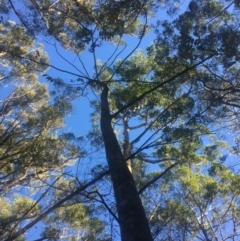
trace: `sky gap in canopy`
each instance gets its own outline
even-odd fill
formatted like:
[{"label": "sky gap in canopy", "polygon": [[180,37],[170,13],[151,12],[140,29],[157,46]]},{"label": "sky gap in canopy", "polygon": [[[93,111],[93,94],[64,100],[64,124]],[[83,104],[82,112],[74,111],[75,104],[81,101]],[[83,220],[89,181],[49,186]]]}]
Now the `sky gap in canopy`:
[{"label": "sky gap in canopy", "polygon": [[[45,45],[45,49],[49,56],[51,65],[52,65],[62,70],[70,72],[80,76],[81,73],[88,74],[92,78],[94,75],[94,59],[93,54],[89,52],[89,48],[78,54],[67,51],[63,48],[53,39],[45,40],[44,38],[39,40]],[[119,47],[115,54],[116,45],[105,42],[98,48],[96,48],[96,59],[104,63],[107,61],[111,63],[115,57],[117,60],[126,58],[130,54],[135,53],[139,49],[143,51],[152,44],[156,36],[151,29],[150,29],[141,41],[137,36],[130,36],[128,35],[124,36],[125,45]],[[73,101],[74,105],[73,112],[70,116],[66,118],[66,127],[61,131],[67,131],[75,133],[77,136],[86,135],[90,127],[88,117],[91,112],[91,109],[89,105],[91,100],[96,99],[96,95],[90,94],[91,98],[80,97]],[[61,78],[71,84],[71,79],[76,83],[77,76],[62,72],[50,67],[47,72],[48,75],[54,78]],[[158,20],[164,20],[169,18],[169,16],[164,9],[158,12],[154,18],[147,18],[147,24],[151,25],[155,25]],[[179,5],[176,3],[179,13],[184,12],[187,8],[190,1],[188,0],[182,0]],[[43,82],[49,83],[43,75],[40,79]],[[50,83],[50,90],[52,89]],[[78,60],[81,59],[81,62]]]}]

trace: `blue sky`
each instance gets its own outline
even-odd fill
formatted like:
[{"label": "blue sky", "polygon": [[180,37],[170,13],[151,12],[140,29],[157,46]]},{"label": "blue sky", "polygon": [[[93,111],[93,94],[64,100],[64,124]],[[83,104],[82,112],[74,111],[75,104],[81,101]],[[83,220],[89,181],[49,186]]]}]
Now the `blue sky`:
[{"label": "blue sky", "polygon": [[[70,116],[66,117],[66,125],[64,129],[68,131],[73,132],[77,135],[85,135],[91,126],[88,117],[91,112],[89,105],[89,101],[96,98],[91,93],[86,97],[81,97],[77,99],[73,102],[74,107],[73,112]],[[70,64],[74,65],[82,71],[84,71],[80,63],[76,54],[67,51],[61,47],[58,43],[51,39],[49,42],[43,41],[42,42],[45,46],[45,50],[48,54],[52,65],[64,70],[66,70],[74,73],[81,74]],[[112,54],[116,47],[108,42],[104,42],[102,46],[96,50],[96,58],[103,62],[107,61]],[[118,58],[123,59],[131,53],[136,47],[140,39],[136,36],[125,36],[124,39],[127,45],[124,51],[120,54]],[[90,76],[93,76],[94,72],[94,61],[93,56],[87,49],[79,55],[85,66]],[[154,40],[156,36],[151,30],[142,40],[140,45],[138,49],[142,49],[144,51]],[[65,80],[70,81],[68,80],[75,77],[65,73],[63,73],[51,68],[47,72],[48,75],[55,78],[59,77]],[[148,24],[155,24],[157,20],[169,19],[169,16],[167,15],[165,10],[161,10],[154,18],[148,18]],[[180,12],[185,11],[188,5],[189,1],[183,0],[180,5]],[[56,47],[59,53],[67,59],[68,63],[59,56],[56,51]],[[40,77],[40,81],[46,82],[46,77]]]},{"label": "blue sky", "polygon": [[[86,97],[80,97],[73,102],[73,113],[66,117],[66,124],[63,129],[58,130],[58,133],[67,132],[73,132],[77,136],[85,136],[88,132],[91,127],[89,116],[92,111],[89,105],[91,100],[96,99],[92,92]],[[52,65],[64,70],[71,71],[75,73],[79,74],[76,70],[71,64],[78,66],[77,67],[82,70],[81,64],[79,62],[76,54],[67,51],[61,47],[58,43],[53,40],[50,40],[51,45],[45,41],[40,39],[40,41],[45,45],[45,50],[48,54]],[[102,62],[106,61],[115,49],[115,46],[108,43],[104,43],[97,51],[97,59],[103,60]],[[80,56],[90,76],[94,74],[94,62],[92,54],[85,50]],[[123,39],[127,42],[127,47],[124,51],[119,57],[119,58],[123,59],[135,48],[139,41],[138,37],[132,36],[128,36]],[[59,77],[67,81],[72,78],[74,79],[74,76],[64,73],[58,71],[50,67],[46,73],[50,76],[55,78]],[[139,48],[144,50],[148,46],[154,41],[155,35],[153,32],[149,32],[143,39]],[[28,240],[33,240],[39,238],[39,233],[41,230],[41,223],[33,228],[27,232],[27,236]],[[164,10],[154,19],[150,19],[149,22],[152,23],[156,21],[156,19],[163,19],[167,17]],[[57,49],[59,53],[67,59],[70,64],[65,61],[57,54],[54,44],[56,44]],[[49,84],[51,90],[51,83],[48,82],[44,76],[40,76],[40,80]],[[152,165],[152,168],[157,168],[159,165]],[[94,163],[90,164],[93,165]]]}]

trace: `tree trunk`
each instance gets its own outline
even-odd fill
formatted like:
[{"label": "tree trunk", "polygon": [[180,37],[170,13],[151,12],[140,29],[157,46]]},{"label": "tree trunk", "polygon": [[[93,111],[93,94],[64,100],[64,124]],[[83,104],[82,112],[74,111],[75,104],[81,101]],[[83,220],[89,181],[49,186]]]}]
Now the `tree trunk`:
[{"label": "tree trunk", "polygon": [[112,118],[110,113],[108,101],[108,88],[106,84],[102,84],[101,107],[101,129],[104,142],[105,146],[106,156],[108,163],[114,190],[115,197],[117,208],[122,241],[153,241],[151,234],[146,215],[136,188],[136,186],[132,176],[128,169],[119,144],[113,130],[111,123]]}]

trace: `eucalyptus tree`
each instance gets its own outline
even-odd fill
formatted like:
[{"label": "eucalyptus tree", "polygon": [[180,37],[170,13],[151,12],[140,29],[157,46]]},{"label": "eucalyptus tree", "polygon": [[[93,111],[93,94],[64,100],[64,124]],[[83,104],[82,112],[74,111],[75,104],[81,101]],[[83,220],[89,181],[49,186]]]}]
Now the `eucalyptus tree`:
[{"label": "eucalyptus tree", "polygon": [[[157,5],[162,1],[34,1],[24,2],[24,11],[20,11],[18,6],[13,0],[4,1],[7,7],[5,13],[14,12],[29,34],[36,37],[39,32],[43,35],[51,35],[66,49],[75,53],[82,68],[78,73],[67,71],[54,66],[51,67],[76,76],[76,90],[84,95],[90,89],[97,97],[99,103],[93,103],[96,108],[95,114],[100,122],[96,127],[101,131],[100,139],[104,143],[107,161],[116,202],[117,214],[107,206],[107,210],[114,216],[120,227],[122,240],[152,240],[149,224],[139,195],[158,180],[166,173],[178,165],[182,166],[196,164],[209,157],[199,154],[201,147],[201,136],[209,135],[216,122],[216,116],[219,124],[223,124],[227,117],[236,115],[238,95],[238,84],[236,76],[238,63],[239,41],[238,21],[239,5],[238,1],[190,1],[188,10],[171,23],[166,21],[158,23],[156,27],[157,38],[154,44],[147,49],[147,56],[139,54],[130,58],[134,51],[121,61],[115,61],[124,48],[124,34],[134,34],[139,36],[136,48],[140,45],[141,41],[149,27],[148,19],[157,9]],[[162,172],[146,182],[135,183],[131,169],[131,161],[135,158],[138,162],[157,163],[163,163],[160,168]],[[106,62],[98,65],[96,57],[97,51],[107,41],[117,46]],[[79,53],[88,47],[93,57],[94,69],[93,75],[86,71],[85,64],[81,59]],[[51,65],[14,51],[3,46],[2,51],[23,60],[46,66]],[[72,82],[46,76],[49,80],[61,87],[69,87]],[[123,134],[122,142],[113,129],[120,124],[122,128],[119,132]],[[168,12],[174,15],[175,9],[168,0],[169,8]],[[142,132],[134,137],[131,133],[137,129]],[[149,217],[152,215],[145,202]],[[159,207],[162,215],[164,217],[165,211]],[[180,176],[185,174],[179,170]],[[198,203],[193,203],[194,209]],[[193,234],[192,230],[189,235]]]},{"label": "eucalyptus tree", "polygon": [[215,53],[215,57],[203,64],[196,74],[192,76],[192,88],[195,88],[196,95],[202,100],[197,103],[202,106],[202,110],[208,108],[209,118],[217,123],[221,125],[223,118],[227,120],[227,124],[231,124],[232,128],[236,128],[238,124],[238,111],[239,107],[238,103],[239,89],[239,24],[239,5],[238,1],[191,1],[188,10],[182,14],[172,22],[163,21],[158,23],[155,30],[159,33],[156,41],[159,61],[163,59],[166,63],[181,63],[185,64],[192,63]]},{"label": "eucalyptus tree", "polygon": [[[31,1],[33,7],[29,8],[32,14],[27,17],[32,16],[41,15],[40,18],[42,24],[36,25],[32,28],[27,24],[23,13],[17,11],[12,1],[6,1],[19,18],[21,22],[32,35],[35,29],[44,29],[43,23],[47,27],[47,31],[58,39],[62,45],[73,50],[78,53],[86,44],[90,44],[90,51],[95,52],[96,47],[100,45],[102,40],[109,38],[115,35],[121,36],[125,33],[132,32],[138,32],[141,37],[144,33],[146,26],[137,25],[137,18],[142,15],[146,17],[146,7],[151,5],[146,5],[144,1],[133,1],[120,3],[109,1],[89,3],[68,1],[50,2],[44,2]],[[151,240],[151,236],[143,208],[131,175],[125,165],[124,157],[122,156],[120,147],[114,134],[111,124],[111,119],[107,101],[108,89],[107,84],[101,82],[102,94],[102,131],[104,140],[106,145],[114,140],[116,151],[107,154],[107,159],[109,163],[110,170],[113,181],[119,216],[123,240],[141,238],[145,240]],[[96,76],[94,80],[87,78],[87,85],[89,82],[99,85],[98,77]],[[132,217],[125,218],[126,213],[130,213]],[[94,39],[96,32],[101,38]],[[139,227],[136,225],[140,218],[141,221]],[[112,148],[106,147],[107,152]],[[125,172],[119,176],[121,170]],[[123,178],[127,175],[129,179]],[[95,24],[93,29],[91,24]],[[117,159],[115,155],[119,156]],[[114,157],[110,155],[114,154]],[[127,199],[125,200],[124,195]]]},{"label": "eucalyptus tree", "polygon": [[[24,28],[12,21],[5,21],[2,19],[0,26],[1,35],[0,39],[1,47],[1,87],[0,91],[1,95],[0,106],[0,199],[1,205],[0,236],[1,240],[6,240],[16,234],[22,225],[34,219],[42,213],[49,203],[51,184],[55,182],[63,173],[66,167],[73,164],[81,156],[79,144],[73,143],[78,140],[73,136],[69,139],[69,135],[65,134],[58,137],[56,132],[64,125],[64,116],[71,111],[71,103],[61,96],[63,98],[56,97],[50,105],[50,97],[47,84],[41,84],[38,80],[38,74],[42,73],[47,70],[48,60],[47,53],[43,50],[43,46],[35,43],[33,38],[27,34]],[[37,60],[42,63],[40,65],[29,60]],[[18,241],[24,238],[19,234]],[[55,176],[51,173],[55,172]]]},{"label": "eucalyptus tree", "polygon": [[[199,146],[198,155],[196,154],[189,156],[190,153],[183,152],[186,161],[158,179],[142,193],[142,199],[145,205],[149,218],[149,222],[154,240],[197,240],[237,240],[240,234],[239,225],[239,192],[238,188],[239,182],[239,176],[231,167],[227,167],[225,163],[227,161],[226,156],[222,156],[222,149],[227,147],[225,143],[217,143],[200,147],[199,143],[192,141],[191,145]],[[147,184],[152,178],[157,177],[163,173],[155,172],[144,175],[142,181]],[[172,149],[168,148],[166,154]],[[161,165],[165,167],[166,163]]]}]

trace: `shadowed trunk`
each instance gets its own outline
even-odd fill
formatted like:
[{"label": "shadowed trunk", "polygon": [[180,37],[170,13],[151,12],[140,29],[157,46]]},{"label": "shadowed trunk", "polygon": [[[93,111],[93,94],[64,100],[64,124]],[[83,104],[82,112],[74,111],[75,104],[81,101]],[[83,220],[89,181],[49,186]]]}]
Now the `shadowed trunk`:
[{"label": "shadowed trunk", "polygon": [[144,209],[137,191],[135,183],[131,174],[128,168],[120,147],[112,127],[111,122],[112,117],[111,117],[109,108],[108,99],[108,88],[106,84],[102,84],[101,107],[101,129],[106,151],[106,155],[113,185],[119,220],[122,241],[152,241],[150,230],[145,213]]}]

